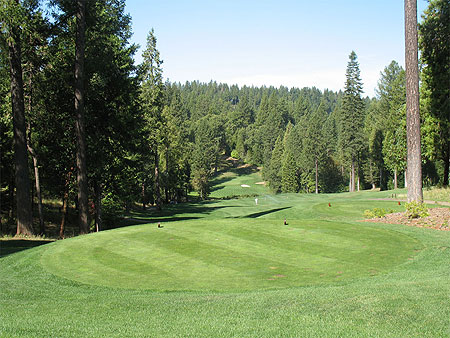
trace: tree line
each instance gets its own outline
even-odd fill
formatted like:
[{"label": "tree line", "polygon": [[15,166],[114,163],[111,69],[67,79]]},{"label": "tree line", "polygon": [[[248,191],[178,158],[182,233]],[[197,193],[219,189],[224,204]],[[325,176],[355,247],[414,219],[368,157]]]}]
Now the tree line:
[{"label": "tree line", "polygon": [[[371,188],[389,189],[404,186],[406,171],[406,103],[405,70],[394,60],[381,71],[375,98],[364,97],[357,55],[353,50],[349,55],[344,90],[336,92],[314,88],[253,87],[193,81],[182,84],[163,81],[163,59],[157,48],[157,39],[154,30],[149,31],[141,65],[133,64],[137,46],[130,43],[132,19],[125,12],[125,0],[95,1],[51,0],[44,14],[43,3],[37,0],[4,0],[0,10],[2,35],[0,47],[1,206],[2,223],[17,219],[17,234],[46,233],[42,204],[43,198],[60,200],[60,236],[64,237],[69,206],[74,204],[77,210],[80,233],[103,229],[112,225],[116,216],[138,205],[144,209],[151,205],[160,210],[165,204],[186,201],[194,189],[203,200],[209,193],[209,181],[219,169],[223,156],[230,156],[262,168],[263,179],[274,192],[310,193],[352,191]],[[448,185],[450,141],[449,92],[449,1],[435,0],[430,2],[419,28],[419,44],[421,51],[421,122],[424,183],[430,185],[437,184]],[[33,225],[32,212],[39,214]]]}]

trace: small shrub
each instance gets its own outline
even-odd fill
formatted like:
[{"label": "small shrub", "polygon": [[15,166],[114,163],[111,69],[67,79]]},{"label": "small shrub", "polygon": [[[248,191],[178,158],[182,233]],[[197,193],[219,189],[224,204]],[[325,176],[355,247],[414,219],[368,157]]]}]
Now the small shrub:
[{"label": "small shrub", "polygon": [[372,210],[365,210],[364,212],[364,216],[367,218],[381,218],[385,216],[388,212],[385,209],[381,208],[375,208]]},{"label": "small shrub", "polygon": [[240,158],[239,153],[236,149],[233,149],[230,155],[231,155],[231,157],[238,159]]},{"label": "small shrub", "polygon": [[103,197],[102,202],[102,213],[103,229],[109,229],[114,228],[114,226],[117,221],[123,213],[123,207],[119,200],[110,193]]},{"label": "small shrub", "polygon": [[406,212],[407,216],[410,218],[420,218],[429,216],[428,210],[424,204],[416,201],[415,201],[410,202],[405,204]]}]

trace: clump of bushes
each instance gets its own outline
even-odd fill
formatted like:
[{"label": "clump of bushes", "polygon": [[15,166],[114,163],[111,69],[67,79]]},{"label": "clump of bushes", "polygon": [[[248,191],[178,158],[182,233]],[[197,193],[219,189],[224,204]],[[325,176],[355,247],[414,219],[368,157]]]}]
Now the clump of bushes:
[{"label": "clump of bushes", "polygon": [[123,213],[123,204],[112,194],[110,193],[103,197],[102,202],[102,215],[103,229],[109,229],[114,228],[118,220]]},{"label": "clump of bushes", "polygon": [[421,218],[429,216],[429,214],[428,210],[424,204],[416,201],[415,201],[410,202],[405,204],[406,212],[408,218]]},{"label": "clump of bushes", "polygon": [[381,218],[385,216],[386,214],[394,212],[392,210],[386,211],[385,209],[381,208],[375,208],[371,210],[365,210],[364,212],[364,216],[367,218]]}]

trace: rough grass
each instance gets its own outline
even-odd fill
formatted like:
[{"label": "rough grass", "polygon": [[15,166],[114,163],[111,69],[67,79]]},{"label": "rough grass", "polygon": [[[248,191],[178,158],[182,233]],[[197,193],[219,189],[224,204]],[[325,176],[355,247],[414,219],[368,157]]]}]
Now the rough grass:
[{"label": "rough grass", "polygon": [[424,189],[423,193],[424,197],[425,200],[429,200],[445,202],[450,202],[450,189],[449,187],[445,188],[440,188],[434,187],[432,188],[428,188]]},{"label": "rough grass", "polygon": [[[403,207],[392,201],[376,201],[372,199],[389,197],[389,192],[363,192],[350,194],[320,195],[261,195],[257,207],[252,198],[172,206],[160,214],[137,214],[129,221],[150,223],[66,240],[25,250],[0,258],[0,337],[338,337],[448,337],[450,333],[450,232],[388,224],[358,223],[365,209],[379,207],[401,211]],[[152,274],[147,270],[155,264],[160,269]],[[324,276],[313,274],[315,270],[329,272]],[[156,221],[162,221],[163,229],[156,229]],[[147,287],[144,279],[158,287]],[[289,225],[282,225],[285,217]]]}]

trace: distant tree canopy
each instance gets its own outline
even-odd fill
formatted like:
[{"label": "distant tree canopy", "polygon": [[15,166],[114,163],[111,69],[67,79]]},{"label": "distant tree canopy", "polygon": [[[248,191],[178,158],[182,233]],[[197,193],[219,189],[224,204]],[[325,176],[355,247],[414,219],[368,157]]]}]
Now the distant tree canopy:
[{"label": "distant tree canopy", "polygon": [[[155,30],[149,32],[141,65],[135,65],[133,59],[137,46],[131,44],[131,18],[125,14],[125,0],[107,1],[52,1],[45,15],[40,1],[6,1],[0,10],[2,34],[0,40],[0,127],[1,211],[2,219],[11,220],[21,219],[19,233],[38,232],[30,225],[28,197],[33,192],[36,204],[44,197],[61,200],[60,232],[63,237],[67,208],[73,201],[79,206],[85,202],[75,198],[81,188],[75,181],[81,168],[77,164],[77,108],[74,104],[75,84],[80,85],[74,76],[78,26],[76,18],[79,3],[86,3],[84,51],[85,64],[82,82],[84,93],[85,148],[87,196],[87,230],[81,227],[81,232],[111,227],[116,217],[138,205],[145,209],[150,204],[162,210],[167,203],[187,201],[194,189],[202,199],[208,198],[210,179],[216,174],[224,157],[233,156],[243,162],[262,167],[262,177],[274,192],[316,193],[375,188],[388,189],[402,186],[406,168],[405,137],[405,72],[394,60],[381,72],[375,99],[363,98],[363,85],[356,53],[351,51],[347,65],[344,91],[320,90],[316,88],[254,87],[192,81],[177,83],[164,82],[163,56],[159,54]],[[420,47],[422,51],[422,135],[424,154],[424,180],[426,184],[448,184],[449,168],[449,36],[449,1],[431,0],[420,27]]]}]

